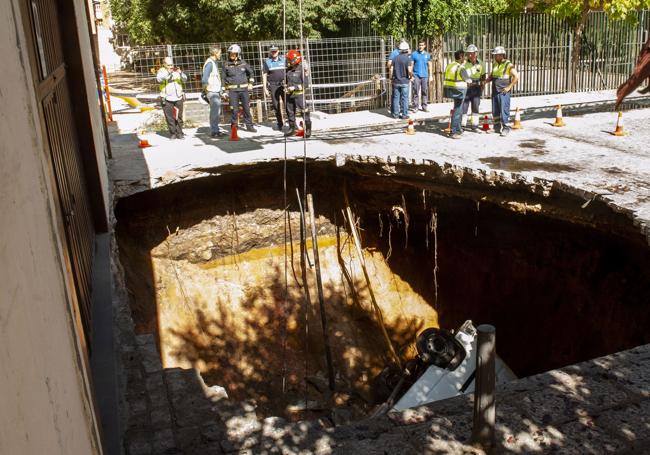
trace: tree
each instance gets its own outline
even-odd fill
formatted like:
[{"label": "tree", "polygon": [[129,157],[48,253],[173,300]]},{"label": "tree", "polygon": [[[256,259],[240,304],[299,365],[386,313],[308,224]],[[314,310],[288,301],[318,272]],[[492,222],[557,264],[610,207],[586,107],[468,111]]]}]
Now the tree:
[{"label": "tree", "polygon": [[577,86],[578,67],[584,36],[584,32],[590,12],[600,10],[604,11],[613,20],[636,20],[636,11],[650,7],[650,0],[530,0],[516,0],[512,2],[511,8],[520,9],[527,7],[533,7],[530,9],[548,13],[558,18],[567,20],[573,27],[573,42],[571,68],[571,78],[570,91],[575,91]]},{"label": "tree", "polygon": [[[197,43],[205,42],[242,41],[275,38],[281,38],[283,33],[283,2],[263,0],[111,0],[112,15],[118,26],[128,34],[133,44]],[[364,6],[342,0],[304,0],[302,5],[303,15],[303,36],[309,38],[317,38],[327,33],[337,32],[340,21],[367,17],[368,11]],[[286,0],[287,38],[296,38],[300,36],[299,0]]]}]

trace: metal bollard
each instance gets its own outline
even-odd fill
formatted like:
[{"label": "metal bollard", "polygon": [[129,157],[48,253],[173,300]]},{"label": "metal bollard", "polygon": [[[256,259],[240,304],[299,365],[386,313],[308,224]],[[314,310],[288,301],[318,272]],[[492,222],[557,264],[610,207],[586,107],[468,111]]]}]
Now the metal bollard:
[{"label": "metal bollard", "polygon": [[496,446],[495,432],[495,384],[496,380],[495,361],[495,326],[485,324],[477,327],[478,334],[476,364],[476,376],[473,421],[472,443],[490,453]]}]

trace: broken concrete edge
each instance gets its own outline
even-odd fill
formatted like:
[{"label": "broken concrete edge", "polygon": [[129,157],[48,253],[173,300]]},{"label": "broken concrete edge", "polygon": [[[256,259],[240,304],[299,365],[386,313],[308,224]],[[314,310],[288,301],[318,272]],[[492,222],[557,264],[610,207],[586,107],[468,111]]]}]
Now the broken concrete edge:
[{"label": "broken concrete edge", "polygon": [[[307,163],[332,163],[339,168],[353,168],[361,174],[366,173],[394,178],[405,177],[413,180],[405,183],[435,186],[435,190],[470,198],[478,202],[483,201],[492,202],[512,211],[541,213],[550,217],[583,224],[627,235],[641,234],[650,246],[650,221],[639,217],[636,211],[619,205],[609,197],[609,193],[580,188],[560,181],[534,177],[528,177],[521,174],[461,166],[445,162],[441,164],[431,159],[408,159],[398,156],[381,156],[336,154],[327,156],[307,157]],[[247,171],[252,167],[278,164],[283,162],[283,158],[270,158],[238,163],[232,163],[211,167],[198,167],[189,169],[168,179],[158,178],[151,182],[151,189],[144,184],[120,186],[118,181],[113,182],[119,189],[113,201],[113,208],[118,200],[144,191],[153,190],[187,181]],[[632,223],[627,226],[597,217],[599,204],[615,214],[622,215]],[[575,207],[560,199],[563,194],[575,198]],[[304,157],[287,158],[288,162],[304,162]]]}]

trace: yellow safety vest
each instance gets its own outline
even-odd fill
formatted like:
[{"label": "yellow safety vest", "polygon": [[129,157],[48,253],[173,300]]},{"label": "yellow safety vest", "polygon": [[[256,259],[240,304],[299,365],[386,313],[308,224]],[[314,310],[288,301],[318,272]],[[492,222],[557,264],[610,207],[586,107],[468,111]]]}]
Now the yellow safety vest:
[{"label": "yellow safety vest", "polygon": [[494,63],[493,65],[491,74],[493,79],[510,79],[510,71],[513,65],[509,60],[505,60],[500,63]]},{"label": "yellow safety vest", "polygon": [[459,62],[454,62],[446,66],[445,72],[445,79],[443,83],[444,87],[448,87],[462,89],[467,88],[467,84],[462,77],[461,72],[462,66]]},{"label": "yellow safety vest", "polygon": [[[485,69],[482,63],[478,59],[475,65],[468,61],[464,63],[464,67],[474,82],[479,82],[485,74]],[[479,65],[480,69],[477,70],[473,68],[476,65]]]}]

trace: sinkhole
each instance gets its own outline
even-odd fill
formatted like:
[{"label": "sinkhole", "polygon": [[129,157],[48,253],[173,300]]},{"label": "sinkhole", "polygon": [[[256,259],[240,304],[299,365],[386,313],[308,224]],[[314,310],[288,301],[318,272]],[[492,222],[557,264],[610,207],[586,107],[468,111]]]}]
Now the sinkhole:
[{"label": "sinkhole", "polygon": [[[156,334],[164,367],[197,368],[207,384],[225,387],[229,400],[253,400],[260,416],[278,415],[292,420],[326,418],[335,424],[365,417],[385,398],[375,387],[375,379],[386,366],[413,358],[415,337],[427,327],[456,328],[467,319],[497,327],[497,353],[520,378],[650,342],[648,301],[650,294],[650,247],[628,215],[554,184],[544,188],[517,180],[508,182],[435,165],[350,161],[341,166],[333,161],[287,162],[285,193],[282,162],[223,167],[215,175],[151,190],[121,199],[115,208],[117,241],[136,332]],[[314,254],[309,210],[302,196],[307,169],[306,192],[312,195],[318,256]],[[329,345],[336,392],[330,392],[325,337]],[[316,262],[318,257],[324,314],[321,314]],[[356,248],[350,221],[358,232],[363,259]],[[306,228],[301,231],[301,205],[305,214]],[[373,295],[381,314],[381,322],[373,306]],[[323,318],[328,328],[324,337]]]}]

